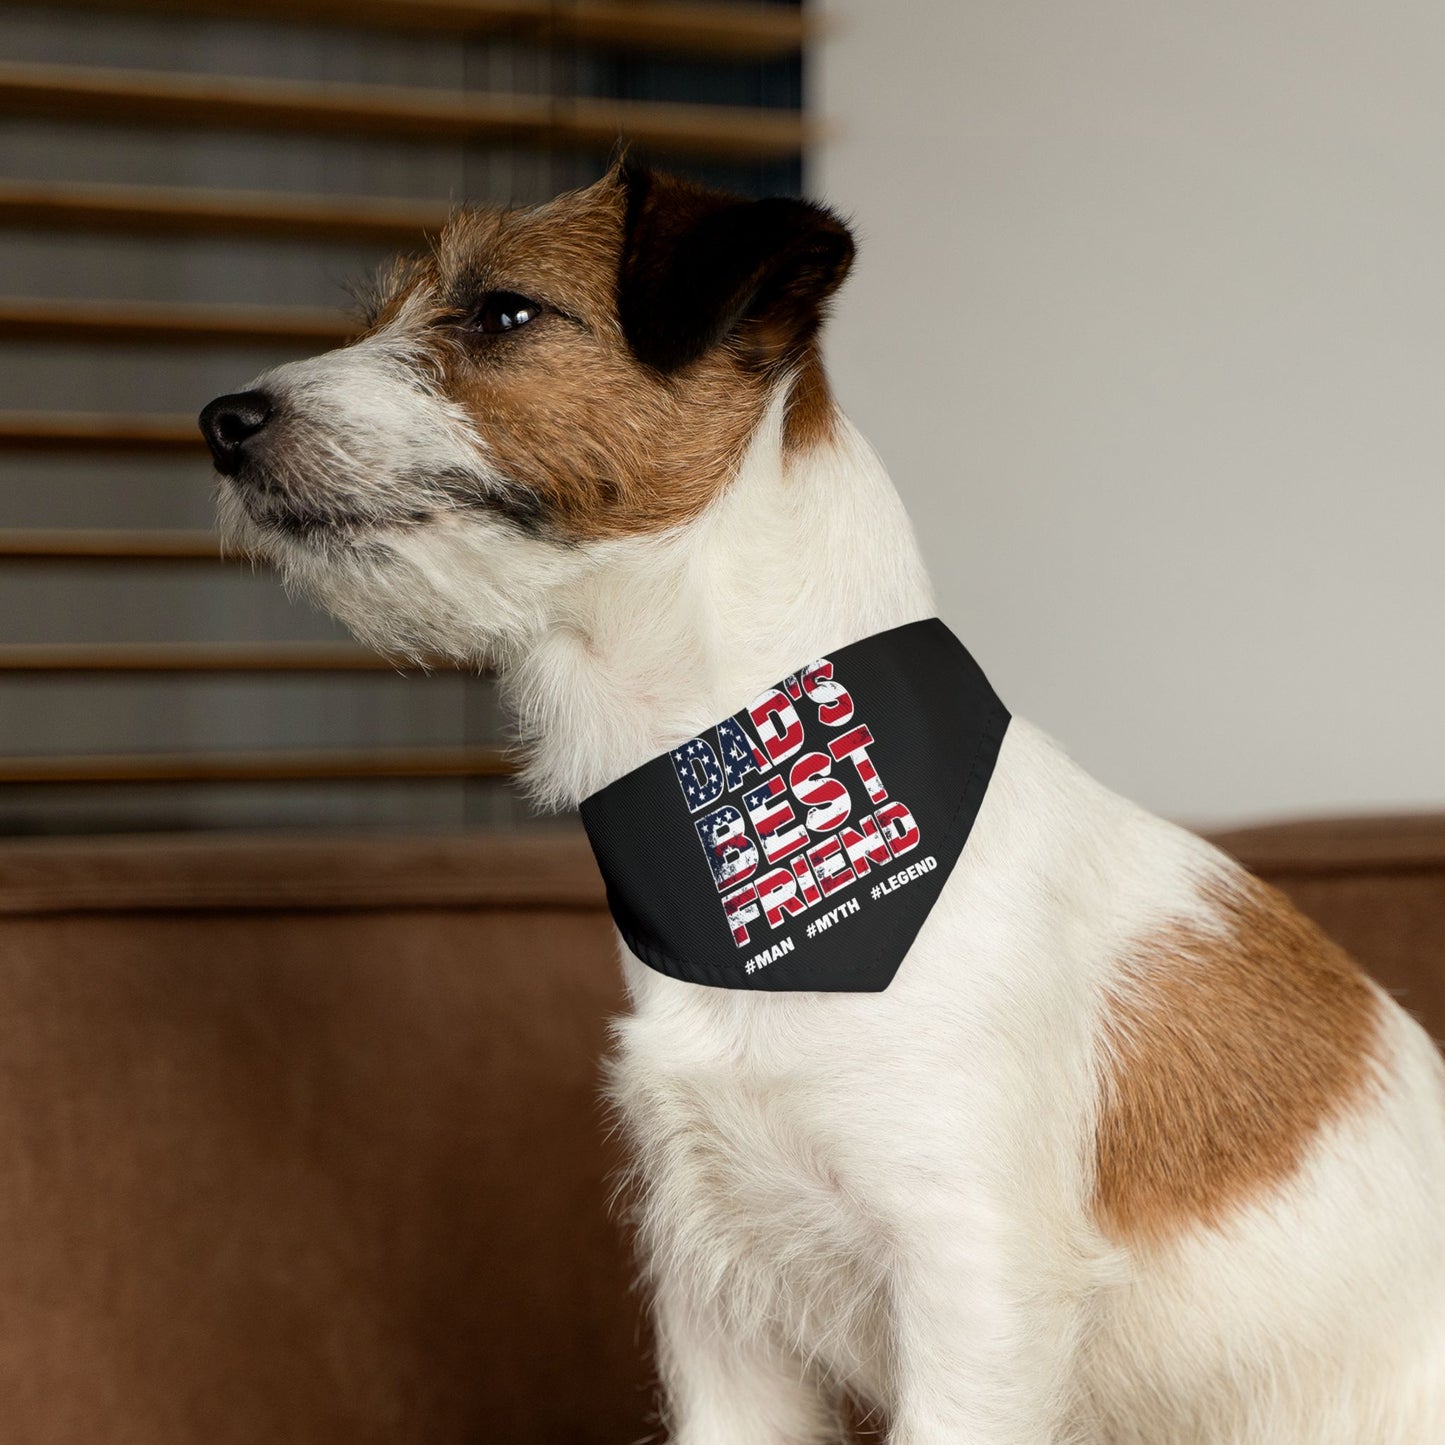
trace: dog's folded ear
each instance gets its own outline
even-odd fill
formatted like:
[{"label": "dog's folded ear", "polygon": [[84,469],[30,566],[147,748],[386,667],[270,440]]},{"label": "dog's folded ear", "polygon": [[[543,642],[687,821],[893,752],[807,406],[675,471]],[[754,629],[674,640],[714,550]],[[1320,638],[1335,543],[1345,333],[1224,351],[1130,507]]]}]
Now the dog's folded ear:
[{"label": "dog's folded ear", "polygon": [[618,285],[619,316],[628,343],[639,360],[665,374],[689,365],[729,337],[735,337],[749,357],[763,364],[786,363],[797,357],[822,321],[827,300],[845,278],[854,254],[854,243],[846,225],[826,208],[795,199],[777,198],[752,201],[710,190],[624,162],[615,173],[626,197],[625,227]]}]

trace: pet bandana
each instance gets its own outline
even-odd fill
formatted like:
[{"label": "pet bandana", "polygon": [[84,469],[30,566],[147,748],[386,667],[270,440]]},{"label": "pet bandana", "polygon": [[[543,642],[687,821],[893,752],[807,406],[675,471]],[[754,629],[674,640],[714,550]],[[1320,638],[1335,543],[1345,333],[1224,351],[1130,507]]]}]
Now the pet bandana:
[{"label": "pet bandana", "polygon": [[891,982],[964,848],[990,779],[1010,717],[969,653],[936,617],[886,631],[848,645],[786,677],[746,708],[584,799],[580,813],[606,885],[610,911],[627,946],[650,967],[680,980],[719,987],[781,991],[882,991]]}]

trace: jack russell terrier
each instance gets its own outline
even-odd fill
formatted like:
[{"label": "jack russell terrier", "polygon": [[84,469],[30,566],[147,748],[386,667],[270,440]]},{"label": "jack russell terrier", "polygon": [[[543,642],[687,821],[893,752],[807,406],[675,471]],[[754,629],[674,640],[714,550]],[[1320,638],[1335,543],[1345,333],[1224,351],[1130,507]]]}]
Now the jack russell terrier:
[{"label": "jack russell terrier", "polygon": [[[1445,1441],[1445,1069],[1425,1032],[1287,902],[1203,841],[1113,796],[1024,721],[981,725],[986,765],[885,808],[892,768],[926,769],[950,744],[882,683],[905,642],[944,670],[909,693],[968,723],[954,681],[987,691],[940,623],[909,521],[877,456],[833,404],[818,353],[819,326],[855,250],[836,215],[795,199],[743,201],[623,162],[596,185],[533,209],[458,213],[430,254],[390,273],[360,341],[269,373],[201,414],[219,473],[222,529],[386,653],[494,666],[519,725],[531,792],[549,806],[584,805],[667,775],[683,831],[632,867],[618,919],[662,900],[634,931],[741,929],[737,971],[709,960],[690,976],[664,940],[622,949],[633,1012],[617,1024],[612,1090],[636,1158],[640,1235],[655,1316],[667,1424],[674,1445],[812,1445],[838,1439],[846,1401],[875,1412],[893,1445],[1425,1445]],[[696,861],[711,871],[709,908],[682,918],[673,881]],[[927,902],[876,951],[847,944],[913,898]],[[946,857],[934,846],[969,786],[971,834]],[[773,930],[828,913],[833,927],[785,950]],[[869,686],[866,728],[828,732]],[[616,808],[593,830],[600,856],[622,830]],[[747,801],[696,817],[728,785]],[[629,794],[635,816],[663,794]]]}]

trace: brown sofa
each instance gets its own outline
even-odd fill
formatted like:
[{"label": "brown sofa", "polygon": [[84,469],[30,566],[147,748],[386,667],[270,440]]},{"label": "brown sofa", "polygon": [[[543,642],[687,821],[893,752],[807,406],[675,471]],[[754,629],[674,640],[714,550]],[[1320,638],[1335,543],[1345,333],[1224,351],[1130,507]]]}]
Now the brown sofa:
[{"label": "brown sofa", "polygon": [[[615,1163],[596,1096],[607,1018],[622,1002],[600,886],[580,838],[565,834],[415,839],[208,837],[0,843],[0,1437],[9,1445],[235,1445],[519,1442],[624,1445],[654,1430],[646,1343],[619,1230],[605,1217],[606,1180]],[[1235,832],[1220,841],[1288,891],[1430,1024],[1445,1034],[1445,817],[1317,822]]]}]

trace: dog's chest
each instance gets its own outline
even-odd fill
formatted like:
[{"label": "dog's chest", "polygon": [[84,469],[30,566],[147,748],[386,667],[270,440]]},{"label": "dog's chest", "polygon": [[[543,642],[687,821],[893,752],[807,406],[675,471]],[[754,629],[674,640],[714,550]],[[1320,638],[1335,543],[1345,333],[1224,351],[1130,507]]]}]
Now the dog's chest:
[{"label": "dog's chest", "polygon": [[883,1239],[847,1161],[852,1157],[847,1101],[808,1071],[720,1064],[679,1056],[674,1039],[661,1040],[650,1020],[633,1018],[624,1029],[614,1079],[640,1169],[646,1242],[654,1267],[708,1283],[730,1316],[745,1328],[767,1330],[865,1391],[878,1388],[886,1308]]}]

